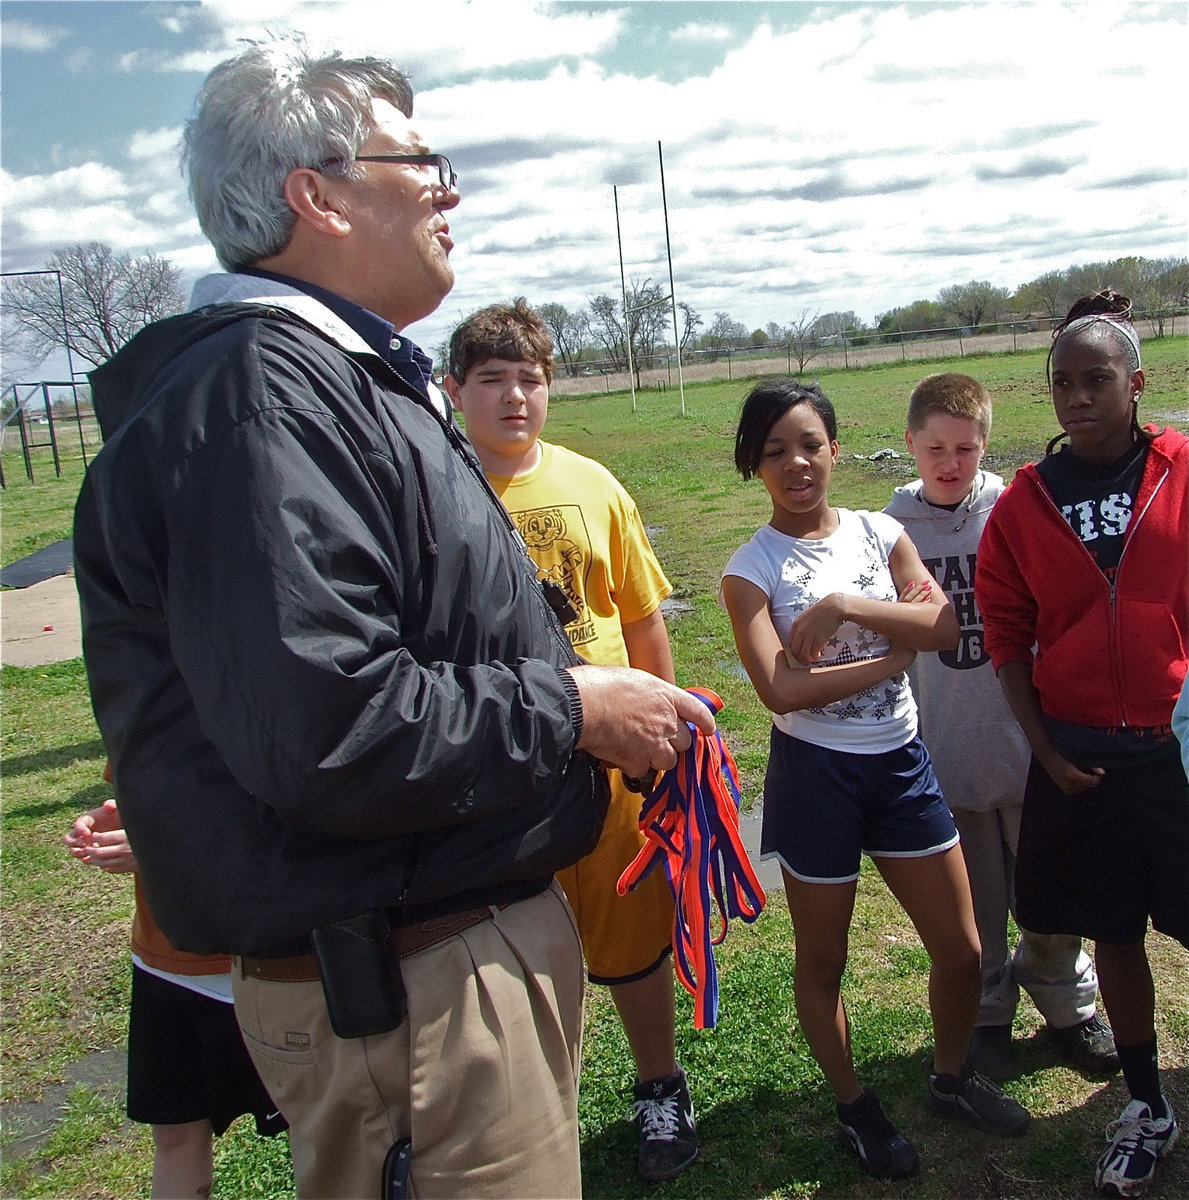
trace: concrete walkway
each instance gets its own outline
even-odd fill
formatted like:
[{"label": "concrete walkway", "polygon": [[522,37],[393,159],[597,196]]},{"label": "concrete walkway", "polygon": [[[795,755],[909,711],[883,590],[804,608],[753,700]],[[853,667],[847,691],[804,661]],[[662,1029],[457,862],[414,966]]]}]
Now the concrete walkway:
[{"label": "concrete walkway", "polygon": [[0,663],[28,667],[71,659],[81,656],[81,625],[77,592],[73,574],[66,573],[8,591],[0,591]]}]

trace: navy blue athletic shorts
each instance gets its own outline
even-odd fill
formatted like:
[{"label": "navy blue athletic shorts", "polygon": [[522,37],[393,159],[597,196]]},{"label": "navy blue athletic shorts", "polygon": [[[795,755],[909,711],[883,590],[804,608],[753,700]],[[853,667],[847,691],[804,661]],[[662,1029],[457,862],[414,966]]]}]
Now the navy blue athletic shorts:
[{"label": "navy blue athletic shorts", "polygon": [[1108,768],[1100,784],[1070,797],[1062,792],[1034,758],[1030,767],[1021,819],[1015,880],[1018,921],[1028,929],[1041,934],[1069,934],[1117,945],[1127,945],[1144,938],[1150,917],[1153,927],[1189,948],[1189,787],[1180,756],[1175,751],[1154,761],[1128,767]]},{"label": "navy blue athletic shorts", "polygon": [[134,963],[128,1037],[127,1113],[131,1120],[150,1125],[184,1124],[209,1119],[215,1134],[222,1134],[241,1114],[252,1113],[259,1133],[270,1136],[281,1132],[288,1127],[262,1083],[245,1047],[232,1004],[204,995],[145,971]]},{"label": "navy blue athletic shorts", "polygon": [[821,747],[789,736],[773,726],[764,792],[761,840],[761,858],[775,857],[793,877],[809,883],[842,883],[858,879],[863,851],[872,857],[925,857],[945,851],[959,842],[951,812],[944,800],[924,744],[917,738],[895,750],[869,755]]}]

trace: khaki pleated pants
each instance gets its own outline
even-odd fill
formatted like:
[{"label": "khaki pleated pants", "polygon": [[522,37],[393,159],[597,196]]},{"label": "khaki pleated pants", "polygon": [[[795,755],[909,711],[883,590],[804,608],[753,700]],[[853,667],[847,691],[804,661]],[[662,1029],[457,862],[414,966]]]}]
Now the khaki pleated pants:
[{"label": "khaki pleated pants", "polygon": [[359,1039],[339,1039],[331,1030],[320,982],[273,982],[232,974],[236,1008],[246,1044],[264,1083],[289,1122],[297,1194],[302,1200],[378,1198],[384,1157],[395,1139],[412,1137],[411,1197],[565,1198],[581,1196],[577,1106],[584,967],[572,914],[557,883],[540,895],[511,905],[446,941],[400,960],[409,1004],[408,1020],[391,1033]]}]

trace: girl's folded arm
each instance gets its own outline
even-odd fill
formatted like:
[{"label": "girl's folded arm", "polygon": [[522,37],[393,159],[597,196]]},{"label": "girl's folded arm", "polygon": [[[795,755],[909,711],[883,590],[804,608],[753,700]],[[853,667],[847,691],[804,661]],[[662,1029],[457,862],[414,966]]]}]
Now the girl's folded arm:
[{"label": "girl's folded arm", "polygon": [[[932,651],[956,648],[960,638],[960,627],[955,614],[943,590],[924,565],[913,543],[906,533],[902,533],[889,554],[888,564],[898,593],[902,594],[914,584],[919,585],[911,602],[874,600],[843,594],[840,600],[846,619],[916,651]],[[923,584],[926,594],[918,591]]]},{"label": "girl's folded arm", "polygon": [[895,645],[886,657],[824,667],[792,666],[772,622],[766,595],[759,587],[742,577],[727,575],[722,580],[723,599],[731,619],[736,645],[743,665],[762,703],[773,713],[784,713],[833,703],[873,686],[907,668],[915,653],[904,645]]}]

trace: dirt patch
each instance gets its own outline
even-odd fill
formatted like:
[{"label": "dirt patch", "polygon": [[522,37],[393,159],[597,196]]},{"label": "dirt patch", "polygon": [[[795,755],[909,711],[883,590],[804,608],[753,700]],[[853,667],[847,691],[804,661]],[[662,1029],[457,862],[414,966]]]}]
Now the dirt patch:
[{"label": "dirt patch", "polygon": [[42,1147],[61,1118],[71,1091],[81,1086],[115,1101],[124,1097],[126,1086],[126,1054],[122,1049],[92,1053],[67,1069],[67,1082],[46,1085],[41,1101],[12,1103],[2,1106],[0,1114],[5,1131],[4,1155],[12,1160],[18,1158]]}]

